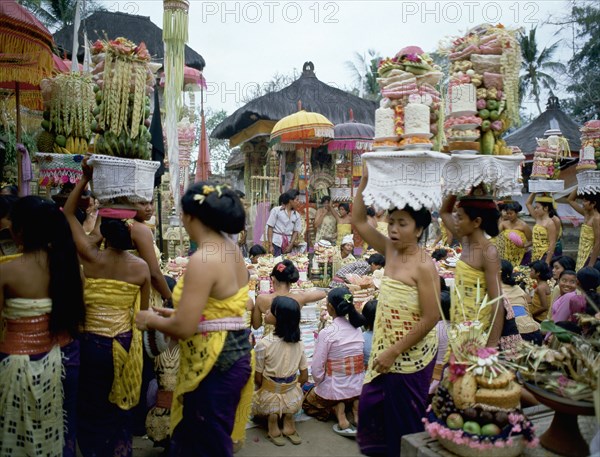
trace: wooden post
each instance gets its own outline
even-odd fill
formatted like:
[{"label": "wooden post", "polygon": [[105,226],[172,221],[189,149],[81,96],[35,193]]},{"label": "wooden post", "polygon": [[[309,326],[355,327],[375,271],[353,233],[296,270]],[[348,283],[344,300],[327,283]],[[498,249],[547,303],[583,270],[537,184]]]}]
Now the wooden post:
[{"label": "wooden post", "polygon": [[[21,127],[20,104],[20,91],[19,82],[15,82],[16,108],[16,142],[17,144],[21,142]],[[15,144],[16,154],[17,169],[18,181],[18,192],[19,196],[23,196],[23,188],[22,165],[23,156]]]}]

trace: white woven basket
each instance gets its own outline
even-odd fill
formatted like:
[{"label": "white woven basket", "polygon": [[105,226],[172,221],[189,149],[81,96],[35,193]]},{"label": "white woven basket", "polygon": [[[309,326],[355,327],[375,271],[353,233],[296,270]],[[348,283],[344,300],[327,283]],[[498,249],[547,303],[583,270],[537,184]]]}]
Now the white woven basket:
[{"label": "white woven basket", "polygon": [[423,207],[431,210],[440,206],[442,197],[441,186],[441,177],[444,166],[449,159],[448,155],[433,151],[385,151],[366,153],[362,155],[363,162],[367,164],[369,177],[367,186],[363,193],[364,200],[367,205],[373,205],[378,209],[402,208],[408,205],[417,210]]},{"label": "white woven basket", "polygon": [[337,202],[349,202],[352,200],[350,187],[342,187],[338,188],[332,187],[329,190],[330,196],[332,201]]},{"label": "white woven basket", "polygon": [[498,195],[521,195],[522,180],[521,175],[521,165],[525,158],[523,154],[503,155],[477,155],[465,154],[463,155],[452,155],[443,172],[443,189],[445,194],[457,194],[470,192],[471,188],[478,185],[482,182],[491,186],[493,192]]},{"label": "white woven basket", "polygon": [[564,180],[532,180],[530,179],[528,183],[529,192],[541,193],[546,192],[560,192],[564,190]]},{"label": "white woven basket", "polygon": [[42,185],[57,185],[69,183],[76,184],[83,176],[81,163],[83,159],[83,155],[73,154],[61,154],[38,152],[35,155],[39,165],[39,172],[40,180]]},{"label": "white woven basket", "polygon": [[580,172],[576,175],[578,183],[578,194],[593,194],[600,193],[600,171],[593,171],[589,170],[587,171]]},{"label": "white woven basket", "polygon": [[129,159],[93,154],[87,162],[94,168],[92,183],[92,189],[94,196],[102,202],[118,197],[127,197],[131,201],[152,201],[155,172],[160,166],[159,162],[134,159]]}]

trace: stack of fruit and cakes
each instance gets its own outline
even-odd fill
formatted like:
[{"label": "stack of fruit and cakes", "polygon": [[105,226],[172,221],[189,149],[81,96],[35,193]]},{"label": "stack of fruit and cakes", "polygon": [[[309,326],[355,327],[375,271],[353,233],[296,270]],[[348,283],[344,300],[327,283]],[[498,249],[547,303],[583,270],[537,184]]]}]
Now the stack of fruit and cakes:
[{"label": "stack of fruit and cakes", "polygon": [[474,456],[484,450],[488,456],[510,457],[520,455],[526,446],[537,447],[538,441],[535,437],[532,424],[525,416],[520,405],[521,387],[516,381],[514,372],[503,363],[502,356],[497,349],[485,347],[487,336],[480,321],[464,322],[453,326],[448,331],[449,344],[452,350],[448,365],[424,419],[425,427],[432,438],[436,438],[445,448],[460,456]]}]

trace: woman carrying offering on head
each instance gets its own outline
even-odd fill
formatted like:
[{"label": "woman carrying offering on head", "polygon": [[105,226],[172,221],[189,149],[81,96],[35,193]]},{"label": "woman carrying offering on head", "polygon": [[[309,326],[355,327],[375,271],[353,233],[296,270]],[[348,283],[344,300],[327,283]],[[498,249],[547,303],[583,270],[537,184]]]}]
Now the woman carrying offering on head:
[{"label": "woman carrying offering on head", "polygon": [[535,223],[532,233],[532,261],[543,260],[550,265],[556,249],[557,240],[559,236],[556,224],[553,220],[554,212],[553,204],[555,200],[550,196],[541,195],[537,197],[535,193],[531,193],[526,203],[527,208],[531,216],[535,219]]},{"label": "woman carrying offering on head", "polygon": [[388,236],[383,235],[368,223],[362,195],[368,180],[367,168],[364,166],[362,179],[354,202],[353,223],[362,238],[377,251],[385,254],[386,259],[385,274],[382,279],[375,320],[372,349],[359,402],[359,416],[357,440],[362,453],[395,456],[400,455],[400,443],[403,435],[423,431],[422,419],[427,404],[428,390],[433,371],[437,349],[437,338],[434,327],[439,319],[439,309],[437,303],[440,291],[438,275],[433,261],[418,243],[431,221],[430,211],[424,209],[416,210],[410,206],[390,209],[388,213]]},{"label": "woman carrying offering on head", "polygon": [[339,203],[338,207],[329,206],[329,210],[336,220],[337,224],[337,231],[336,244],[340,246],[344,237],[352,234],[352,220],[350,212],[350,205],[344,202],[343,203]]},{"label": "woman carrying offering on head", "polygon": [[[182,218],[185,229],[199,248],[190,258],[185,274],[178,282],[173,292],[174,310],[163,308],[139,312],[135,318],[139,329],[155,329],[179,340],[180,354],[180,365],[171,413],[172,438],[170,451],[172,456],[231,456],[233,452],[232,434],[235,420],[246,422],[249,411],[245,397],[252,394],[250,332],[244,320],[248,295],[248,273],[241,252],[227,234],[239,233],[245,226],[245,212],[239,197],[230,188],[200,181],[189,187],[181,200]],[[238,405],[244,405],[237,414]]]},{"label": "woman carrying offering on head", "polygon": [[575,188],[568,197],[568,201],[572,208],[585,217],[581,227],[577,257],[576,269],[577,273],[581,268],[587,266],[592,268],[600,256],[600,193],[592,194],[584,194],[580,197],[582,200],[582,205],[577,204],[577,188]]},{"label": "woman carrying offering on head", "polygon": [[316,239],[317,242],[324,239],[333,243],[336,241],[337,235],[337,222],[335,216],[330,212],[331,202],[331,197],[327,196],[323,196],[320,201],[321,205],[316,214],[314,224],[317,230]]},{"label": "woman carrying offering on head", "polygon": [[[483,324],[483,331],[488,333],[487,346],[496,347],[501,336],[505,314],[504,305],[497,299],[501,294],[501,287],[499,279],[500,263],[496,248],[485,236],[496,237],[499,232],[498,226],[499,212],[493,199],[480,186],[459,200],[455,213],[452,212],[456,201],[456,196],[449,196],[444,200],[440,212],[443,222],[453,235],[460,240],[462,247],[461,259],[456,263],[455,286],[452,290],[451,303],[451,323],[477,320]],[[485,297],[491,304],[480,310],[481,303]]]},{"label": "woman carrying offering on head", "polygon": [[137,311],[148,307],[151,286],[149,269],[145,261],[128,252],[133,246],[129,228],[124,220],[135,216],[135,211],[123,210],[113,212],[112,217],[102,216],[100,231],[106,242],[106,248],[101,250],[91,237],[87,236],[84,229],[75,216],[78,200],[91,178],[92,169],[83,162],[84,175],[69,196],[63,210],[71,229],[85,278],[84,299],[86,310],[85,324],[80,338],[81,344],[80,384],[78,400],[78,418],[77,441],[83,456],[110,455],[132,456],[132,418],[131,409],[139,403],[142,380],[142,335],[134,326],[133,317]]}]

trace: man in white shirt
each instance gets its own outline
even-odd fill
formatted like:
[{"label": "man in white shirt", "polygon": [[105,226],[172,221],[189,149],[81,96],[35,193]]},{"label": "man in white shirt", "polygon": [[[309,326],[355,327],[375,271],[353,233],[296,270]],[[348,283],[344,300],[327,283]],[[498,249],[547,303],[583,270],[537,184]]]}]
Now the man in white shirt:
[{"label": "man in white shirt", "polygon": [[299,203],[297,200],[298,196],[297,192],[289,191],[280,196],[281,205],[273,208],[270,213],[267,223],[267,235],[269,250],[275,257],[291,252],[291,251],[302,228],[300,215],[295,209]]}]

